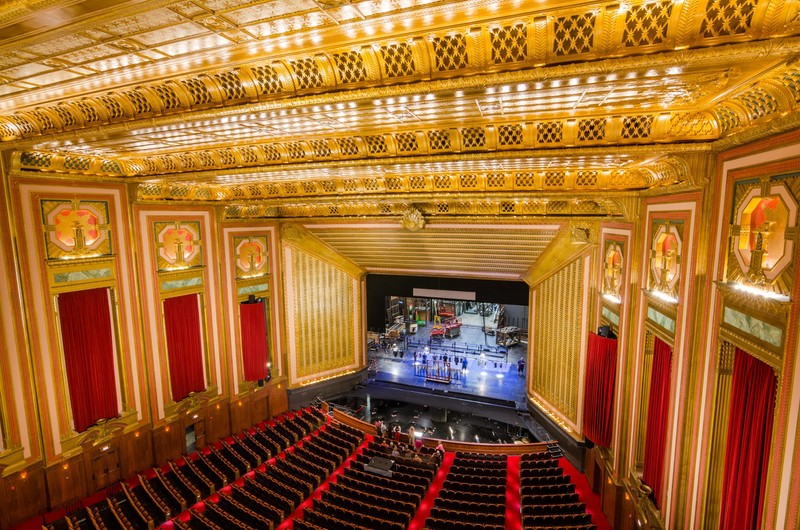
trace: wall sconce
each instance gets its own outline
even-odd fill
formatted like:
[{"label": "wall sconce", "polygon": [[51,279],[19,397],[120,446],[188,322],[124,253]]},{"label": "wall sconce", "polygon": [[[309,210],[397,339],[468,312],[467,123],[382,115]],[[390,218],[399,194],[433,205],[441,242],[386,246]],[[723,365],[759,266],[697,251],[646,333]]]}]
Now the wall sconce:
[{"label": "wall sconce", "polygon": [[134,434],[135,439],[140,437],[140,433],[141,432],[137,431]]},{"label": "wall sconce", "polygon": [[758,296],[764,298],[781,302],[789,302],[791,297],[777,293],[756,287],[756,286],[744,283],[734,283],[733,288],[751,295]]},{"label": "wall sconce", "polygon": [[617,305],[621,304],[621,300],[620,297],[610,293],[603,293],[603,298],[611,303],[615,305]]},{"label": "wall sconce", "polygon": [[62,469],[66,471],[67,470],[69,469],[69,463],[63,463],[62,465]]},{"label": "wall sconce", "polygon": [[675,297],[665,292],[658,290],[649,290],[648,292],[660,300],[667,303],[672,304],[676,304],[679,300]]},{"label": "wall sconce", "polygon": [[170,427],[168,424],[165,428],[165,432],[170,432]]},{"label": "wall sconce", "polygon": [[22,480],[24,480],[27,478],[28,474],[27,470],[22,470],[19,475]]}]

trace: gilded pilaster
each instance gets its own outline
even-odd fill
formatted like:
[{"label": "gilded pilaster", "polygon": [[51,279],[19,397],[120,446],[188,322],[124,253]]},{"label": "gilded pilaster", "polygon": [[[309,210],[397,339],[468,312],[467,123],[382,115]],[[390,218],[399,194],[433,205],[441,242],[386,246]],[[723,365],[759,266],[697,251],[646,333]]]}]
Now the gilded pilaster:
[{"label": "gilded pilaster", "polygon": [[637,415],[638,419],[637,427],[635,456],[633,464],[636,473],[640,475],[644,459],[645,436],[652,369],[654,344],[655,335],[649,331],[646,332],[642,366],[641,383],[638,402],[639,406]]},{"label": "gilded pilaster", "polygon": [[735,351],[736,347],[731,342],[721,341],[717,363],[717,376],[713,404],[714,413],[712,427],[710,431],[709,456],[706,485],[705,506],[702,529],[707,530],[713,530],[717,528],[720,511],[721,491],[724,469],[724,465],[731,397],[732,380]]}]

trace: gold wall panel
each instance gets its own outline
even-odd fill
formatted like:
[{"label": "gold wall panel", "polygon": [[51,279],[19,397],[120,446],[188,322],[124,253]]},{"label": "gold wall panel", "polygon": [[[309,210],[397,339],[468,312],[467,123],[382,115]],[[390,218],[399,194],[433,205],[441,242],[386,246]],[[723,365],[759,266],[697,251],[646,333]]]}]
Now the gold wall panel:
[{"label": "gold wall panel", "polygon": [[553,275],[536,286],[532,366],[533,370],[533,390],[573,424],[577,424],[579,407],[583,406],[578,401],[579,390],[583,385],[580,355],[584,348],[581,342],[581,328],[585,317],[583,293],[585,267],[583,258],[578,258]]},{"label": "gold wall panel", "polygon": [[290,369],[290,384],[294,385],[307,383],[322,377],[331,377],[353,369],[362,346],[355,342],[355,330],[360,330],[359,283],[358,278],[311,253],[291,245],[289,253],[291,257],[286,266],[291,272],[283,279],[292,278],[292,283],[285,286],[286,297],[291,297],[290,327],[295,332],[289,333],[288,340],[293,342],[294,357],[289,359]]}]

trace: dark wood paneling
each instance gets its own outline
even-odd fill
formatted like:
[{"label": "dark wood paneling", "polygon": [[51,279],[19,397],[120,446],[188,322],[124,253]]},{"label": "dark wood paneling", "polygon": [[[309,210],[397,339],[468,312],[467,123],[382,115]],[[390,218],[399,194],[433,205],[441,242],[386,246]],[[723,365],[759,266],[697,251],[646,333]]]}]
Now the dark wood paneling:
[{"label": "dark wood paneling", "polygon": [[121,467],[121,457],[119,444],[120,436],[119,439],[106,442],[90,448],[87,448],[84,452],[84,460],[86,468],[86,473],[88,478],[87,487],[90,493],[99,491],[117,482],[123,478]]},{"label": "dark wood paneling", "polygon": [[86,497],[90,493],[89,486],[89,477],[87,476],[83,453],[50,466],[45,470],[47,490],[49,494],[49,509],[54,509],[72,501]]},{"label": "dark wood paneling", "polygon": [[149,425],[140,427],[136,430],[123,435],[121,444],[122,458],[122,477],[130,477],[151,467],[154,463],[153,452],[153,445],[151,441],[152,434]]},{"label": "dark wood paneling", "polygon": [[28,467],[24,470],[4,477],[0,477],[0,486],[3,490],[0,494],[0,526],[5,528],[30,518],[46,510],[47,506],[47,500],[45,478],[45,473],[40,463]]},{"label": "dark wood paneling", "polygon": [[250,424],[256,424],[270,418],[269,388],[263,387],[254,391],[251,397],[251,419]]},{"label": "dark wood paneling", "polygon": [[593,492],[598,493],[598,490],[595,484],[595,449],[591,448],[586,450],[585,455],[584,467],[585,471],[584,472],[587,480],[591,487]]},{"label": "dark wood paneling", "polygon": [[162,465],[179,456],[185,451],[185,434],[181,427],[180,421],[174,421],[174,422],[161,426],[153,430],[153,441],[155,461],[157,465]]},{"label": "dark wood paneling", "polygon": [[230,403],[230,418],[231,430],[234,432],[239,432],[252,425],[250,408],[251,404],[250,400],[250,396],[244,396],[237,399],[233,399]]},{"label": "dark wood paneling", "polygon": [[620,530],[636,530],[636,526],[635,522],[636,520],[635,505],[632,496],[626,491],[622,494],[619,526]]},{"label": "dark wood paneling", "polygon": [[229,411],[229,403],[227,399],[221,400],[207,407],[206,433],[207,441],[210,442],[229,436],[233,432],[238,432],[231,430],[231,421]]},{"label": "dark wood paneling", "polygon": [[275,384],[272,384],[268,387],[269,391],[269,409],[270,417],[275,417],[289,410],[288,398],[285,383],[279,383]]},{"label": "dark wood paneling", "polygon": [[609,476],[606,476],[603,485],[601,499],[603,512],[613,528],[619,527],[619,520],[621,508],[620,504],[621,496],[623,495],[622,488],[614,483],[613,479]]}]

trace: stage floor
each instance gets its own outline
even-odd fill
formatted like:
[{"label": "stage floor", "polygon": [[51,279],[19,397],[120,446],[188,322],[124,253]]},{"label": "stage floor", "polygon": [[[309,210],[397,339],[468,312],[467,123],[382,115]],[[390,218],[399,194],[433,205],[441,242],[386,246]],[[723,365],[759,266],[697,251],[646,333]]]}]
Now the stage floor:
[{"label": "stage floor", "polygon": [[[458,393],[464,397],[478,396],[525,404],[527,364],[522,372],[518,373],[518,361],[521,357],[527,360],[527,344],[522,342],[507,349],[507,353],[503,353],[495,343],[495,336],[484,335],[481,319],[478,315],[464,315],[460,336],[429,342],[430,331],[434,328],[431,324],[419,328],[416,334],[409,335],[388,343],[388,349],[369,352],[370,361],[375,360],[374,365],[378,372],[370,371],[368,379],[419,387],[438,391]],[[467,358],[467,371],[452,378],[449,383],[427,381],[421,365],[425,345],[429,345],[428,360],[439,359],[446,354],[452,369],[456,369],[455,358]],[[395,356],[392,351],[394,344],[404,354]],[[486,322],[491,323],[491,317],[486,317]],[[418,354],[415,366],[415,350]]]}]

